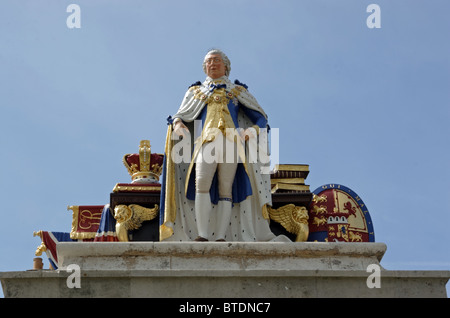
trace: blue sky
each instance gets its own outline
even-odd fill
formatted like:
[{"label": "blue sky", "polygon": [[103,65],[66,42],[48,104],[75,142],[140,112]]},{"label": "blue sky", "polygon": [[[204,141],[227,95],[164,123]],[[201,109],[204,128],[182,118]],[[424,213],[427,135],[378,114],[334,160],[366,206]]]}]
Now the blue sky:
[{"label": "blue sky", "polygon": [[[271,127],[280,129],[280,163],[305,163],[311,165],[307,182],[312,190],[326,183],[339,183],[355,191],[367,205],[374,225],[376,241],[387,243],[387,251],[381,263],[387,269],[450,270],[450,254],[447,229],[450,223],[450,55],[448,1],[300,1],[296,0],[164,1],[16,1],[8,0],[0,2],[0,144],[1,148],[0,191],[2,203],[0,229],[0,272],[31,269],[35,250],[40,241],[32,236],[33,231],[41,230],[70,232],[72,213],[66,210],[67,205],[105,205],[115,184],[131,180],[122,162],[123,154],[136,152],[140,139],[150,139],[153,152],[163,152],[167,116],[176,112],[187,88],[191,83],[206,78],[200,65],[205,54],[210,47],[222,48],[231,60],[231,80],[237,79],[246,84],[268,114]],[[73,2],[81,7],[81,29],[68,29],[66,7]],[[381,7],[381,29],[368,29],[366,7],[373,2]]]}]

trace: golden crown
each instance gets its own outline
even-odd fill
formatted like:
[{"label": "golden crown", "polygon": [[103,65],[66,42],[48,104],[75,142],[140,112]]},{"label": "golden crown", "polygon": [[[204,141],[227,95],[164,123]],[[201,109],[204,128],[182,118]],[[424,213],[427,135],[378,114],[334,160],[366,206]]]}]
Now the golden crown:
[{"label": "golden crown", "polygon": [[151,153],[151,148],[149,140],[141,140],[139,147],[139,154],[126,154],[123,158],[123,162],[128,171],[132,178],[132,183],[151,183],[159,181],[159,177],[162,171],[163,159],[163,155],[161,154]]}]

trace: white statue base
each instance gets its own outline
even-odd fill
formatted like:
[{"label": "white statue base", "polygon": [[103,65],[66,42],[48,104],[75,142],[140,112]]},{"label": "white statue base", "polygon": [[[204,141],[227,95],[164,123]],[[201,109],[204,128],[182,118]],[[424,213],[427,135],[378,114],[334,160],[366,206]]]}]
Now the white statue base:
[{"label": "white statue base", "polygon": [[[0,273],[0,277],[5,297],[185,297],[192,298],[199,297],[238,298],[259,297],[264,298],[287,297],[446,297],[446,284],[450,276],[450,271],[392,271],[383,269],[379,263],[387,248],[384,243],[327,243],[305,242],[301,243],[189,242],[149,242],[58,243],[59,270],[46,270]],[[79,288],[68,288],[67,280],[74,281],[75,271],[67,271],[72,263],[80,267]],[[379,279],[373,277],[379,273]]]}]

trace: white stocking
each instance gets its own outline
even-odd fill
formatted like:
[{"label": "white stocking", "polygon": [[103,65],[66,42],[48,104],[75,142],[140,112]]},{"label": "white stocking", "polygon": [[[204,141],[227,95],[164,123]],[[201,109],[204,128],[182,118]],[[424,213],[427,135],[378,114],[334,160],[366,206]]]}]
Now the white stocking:
[{"label": "white stocking", "polygon": [[209,193],[196,193],[195,202],[195,212],[198,234],[198,236],[208,239],[208,232],[210,215],[212,207]]},{"label": "white stocking", "polygon": [[225,235],[227,230],[229,227],[232,209],[232,202],[227,200],[220,200],[218,203],[218,208],[216,220],[216,239],[225,239]]}]

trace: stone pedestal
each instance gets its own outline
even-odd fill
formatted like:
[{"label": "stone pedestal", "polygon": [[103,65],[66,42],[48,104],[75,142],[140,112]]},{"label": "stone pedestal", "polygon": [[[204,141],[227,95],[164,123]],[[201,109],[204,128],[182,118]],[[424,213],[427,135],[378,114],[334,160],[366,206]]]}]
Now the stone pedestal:
[{"label": "stone pedestal", "polygon": [[[446,297],[445,285],[450,276],[450,271],[391,271],[383,269],[379,263],[386,249],[386,245],[382,243],[327,243],[305,242],[301,243],[185,242],[119,242],[84,243],[58,243],[59,270],[55,271],[0,272],[5,297],[215,297],[224,298],[259,297],[407,297]],[[368,288],[368,276],[375,273],[367,270],[370,264],[380,270],[379,288]],[[67,280],[73,281],[75,273],[70,264],[76,264],[80,270],[79,275],[80,288],[68,288]]]}]

